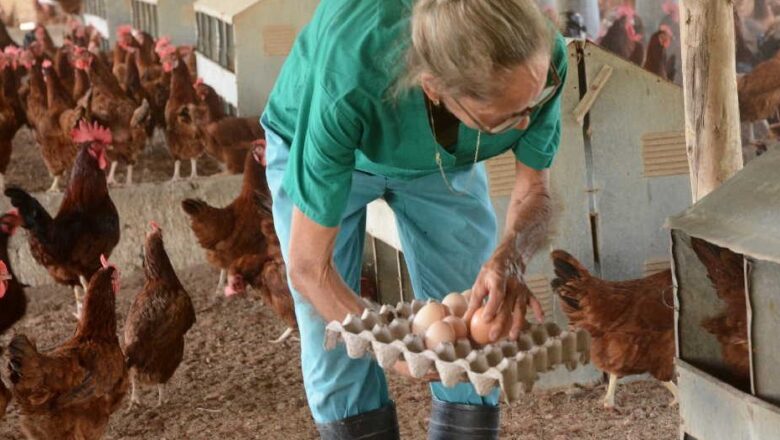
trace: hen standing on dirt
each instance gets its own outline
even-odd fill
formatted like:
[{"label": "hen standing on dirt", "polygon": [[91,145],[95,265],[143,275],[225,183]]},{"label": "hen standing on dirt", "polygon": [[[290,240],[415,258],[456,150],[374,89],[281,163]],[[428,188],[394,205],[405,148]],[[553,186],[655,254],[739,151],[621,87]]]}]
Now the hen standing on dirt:
[{"label": "hen standing on dirt", "polygon": [[591,357],[595,365],[610,376],[608,390],[603,405],[610,409],[615,407],[615,394],[618,378],[628,375],[649,373],[664,384],[675,397],[670,405],[677,403],[677,390],[673,382],[675,353],[673,295],[671,273],[670,269],[641,279],[615,282],[600,279],[591,275],[574,257],[563,251],[557,250],[551,253],[557,278],[552,281],[552,286],[560,298],[562,308],[573,326],[588,331],[593,339]]},{"label": "hen standing on dirt", "polygon": [[127,315],[124,330],[124,340],[127,365],[131,372],[131,382],[132,386],[131,405],[139,402],[136,392],[136,382],[147,384],[158,384],[158,407],[163,403],[163,387],[173,375],[183,358],[184,344],[184,336],[196,321],[195,312],[190,297],[179,280],[164,248],[161,229],[152,222],[152,231],[147,236],[145,245],[144,266],[146,281],[143,291],[138,294]]},{"label": "hen standing on dirt", "polygon": [[116,333],[115,297],[119,289],[119,271],[103,258],[103,267],[92,276],[85,296],[84,313],[72,338],[54,350],[45,354],[40,353],[34,344],[24,335],[15,336],[10,343],[8,368],[14,398],[20,407],[22,430],[29,440],[96,440],[103,436],[110,416],[119,406],[128,389],[127,370]]},{"label": "hen standing on dirt", "polygon": [[112,141],[110,132],[102,127],[81,122],[78,129],[73,131],[73,140],[81,147],[72,171],[72,176],[56,216],[52,218],[39,202],[20,188],[7,188],[4,194],[9,197],[13,206],[19,209],[23,222],[23,227],[28,230],[28,240],[32,254],[38,263],[45,267],[56,282],[73,287],[77,305],[76,314],[80,313],[79,287],[86,287],[87,281],[101,266],[100,255],[109,256],[120,239],[119,219],[117,210],[109,195],[104,171],[107,166],[106,150]]},{"label": "hen standing on dirt", "polygon": [[232,262],[243,255],[263,253],[268,245],[266,237],[260,233],[264,214],[258,200],[257,193],[267,195],[268,189],[263,162],[264,152],[264,143],[258,143],[245,160],[244,176],[241,192],[231,204],[223,208],[216,208],[199,199],[185,199],[181,206],[191,219],[191,227],[201,247],[206,250],[208,262],[221,270],[216,293],[220,293],[226,272]]}]

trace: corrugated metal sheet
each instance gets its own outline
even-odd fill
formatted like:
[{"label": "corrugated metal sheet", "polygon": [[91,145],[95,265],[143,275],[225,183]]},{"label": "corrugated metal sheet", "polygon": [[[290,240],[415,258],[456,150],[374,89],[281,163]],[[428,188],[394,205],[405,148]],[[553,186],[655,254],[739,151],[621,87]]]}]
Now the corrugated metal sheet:
[{"label": "corrugated metal sheet", "polygon": [[742,170],[712,193],[681,214],[669,218],[667,225],[674,229],[678,229],[692,236],[698,237],[741,254],[748,255],[757,259],[780,263],[780,152],[765,153],[751,162]]},{"label": "corrugated metal sheet", "polygon": [[644,172],[645,177],[654,177],[684,175],[687,176],[690,174],[689,165],[686,148],[686,140],[684,132],[662,132],[660,133],[646,133],[641,137]]}]

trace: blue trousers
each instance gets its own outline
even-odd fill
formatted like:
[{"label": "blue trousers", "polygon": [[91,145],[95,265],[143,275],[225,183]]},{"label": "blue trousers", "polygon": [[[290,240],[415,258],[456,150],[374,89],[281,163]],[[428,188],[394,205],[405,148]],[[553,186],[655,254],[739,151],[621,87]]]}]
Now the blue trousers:
[{"label": "blue trousers", "polygon": [[[401,243],[415,296],[421,299],[442,299],[447,293],[469,289],[496,244],[496,218],[490,201],[484,164],[467,169],[448,173],[447,178],[453,188],[461,194],[451,192],[439,173],[411,180],[400,180],[354,171],[348,203],[342,219],[334,251],[335,266],[344,280],[355,292],[359,289],[366,220],[366,204],[382,197],[392,209],[396,217]],[[316,423],[327,423],[378,409],[388,404],[390,399],[383,370],[371,359],[349,359],[342,344],[330,352],[324,349],[324,329],[326,324],[313,307],[295,290],[291,289],[301,338],[301,360],[307,400]],[[290,148],[276,133],[264,126],[266,133],[267,178],[273,200],[274,223],[281,244],[284,260],[288,259],[293,202],[281,186]],[[450,388],[434,382],[430,387],[435,398],[446,402],[496,406],[498,401],[498,390],[485,397],[479,396],[471,385],[466,383]]]}]

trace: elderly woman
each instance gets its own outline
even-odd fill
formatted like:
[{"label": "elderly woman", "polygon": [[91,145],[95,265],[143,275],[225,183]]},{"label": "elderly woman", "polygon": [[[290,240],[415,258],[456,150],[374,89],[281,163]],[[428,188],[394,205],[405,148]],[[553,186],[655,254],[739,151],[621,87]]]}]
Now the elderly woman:
[{"label": "elderly woman", "polygon": [[[560,140],[560,90],[568,68],[564,41],[531,0],[329,0],[321,2],[310,24],[302,30],[282,70],[262,118],[267,140],[267,176],[273,199],[273,215],[288,269],[301,336],[302,366],[307,400],[323,439],[393,439],[399,436],[394,406],[381,368],[371,359],[348,359],[344,349],[323,350],[325,323],[361,313],[364,306],[355,292],[359,288],[367,203],[382,197],[394,211],[415,296],[441,300],[447,293],[472,288],[469,315],[487,298],[485,317],[492,323],[491,338],[517,337],[528,300],[506,288],[509,277],[518,277],[545,237],[550,213],[548,173]],[[482,398],[468,383],[448,388],[434,381],[429,439],[497,439],[499,426],[498,391]],[[499,238],[483,161],[510,150],[516,159],[516,176],[503,235]]]}]

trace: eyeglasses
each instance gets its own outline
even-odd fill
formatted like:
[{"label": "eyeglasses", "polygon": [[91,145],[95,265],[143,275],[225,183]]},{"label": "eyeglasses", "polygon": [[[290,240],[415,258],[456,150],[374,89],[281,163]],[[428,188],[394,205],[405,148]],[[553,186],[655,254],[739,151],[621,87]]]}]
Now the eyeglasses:
[{"label": "eyeglasses", "polygon": [[554,65],[550,64],[547,85],[537,98],[536,102],[524,110],[514,114],[504,121],[492,127],[488,127],[484,125],[456,99],[452,97],[452,100],[477,126],[480,131],[494,135],[506,133],[528,118],[539,108],[546,104],[554,97],[561,85],[561,79]]}]

